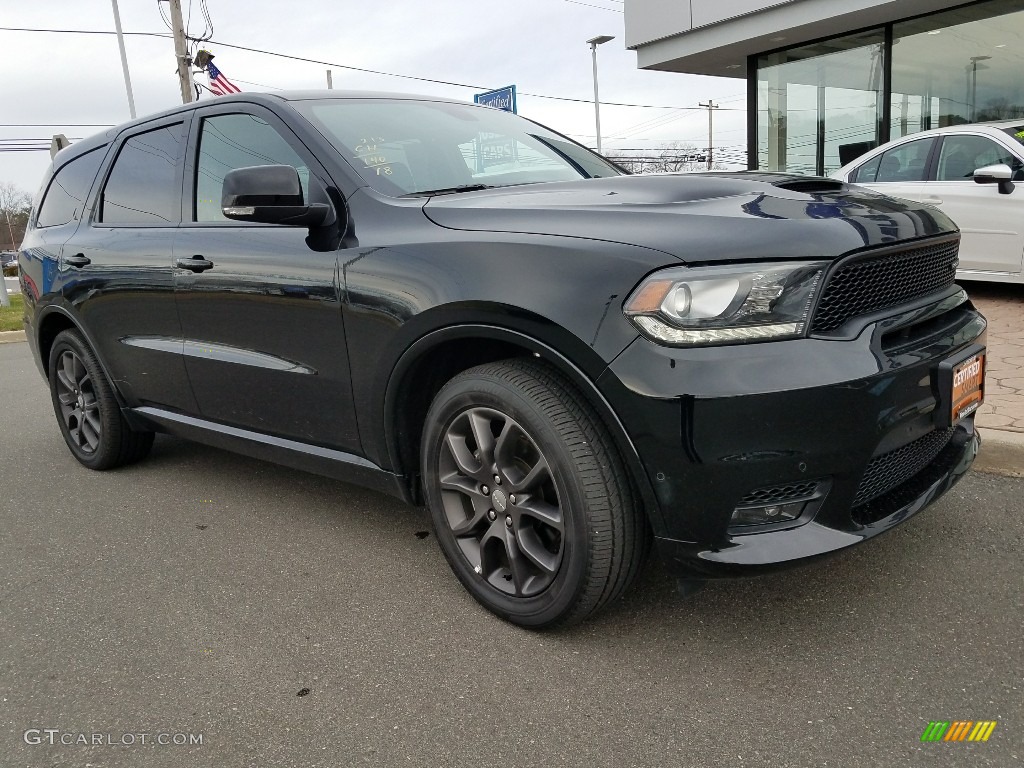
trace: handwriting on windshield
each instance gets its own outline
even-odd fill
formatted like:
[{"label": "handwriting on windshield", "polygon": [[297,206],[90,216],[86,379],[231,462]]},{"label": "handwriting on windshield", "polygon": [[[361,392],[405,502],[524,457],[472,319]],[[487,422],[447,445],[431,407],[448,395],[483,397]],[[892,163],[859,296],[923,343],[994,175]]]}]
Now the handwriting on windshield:
[{"label": "handwriting on windshield", "polygon": [[393,175],[393,169],[388,159],[382,152],[380,146],[385,140],[381,137],[362,138],[355,148],[355,158],[363,161],[366,167],[374,170],[375,174],[389,176]]}]

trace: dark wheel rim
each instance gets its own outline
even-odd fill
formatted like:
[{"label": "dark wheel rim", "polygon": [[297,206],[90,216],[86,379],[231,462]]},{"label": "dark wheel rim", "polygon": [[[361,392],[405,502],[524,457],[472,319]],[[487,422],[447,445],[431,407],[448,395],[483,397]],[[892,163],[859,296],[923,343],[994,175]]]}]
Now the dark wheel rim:
[{"label": "dark wheel rim", "polygon": [[563,559],[564,517],[547,459],[527,431],[511,417],[489,408],[473,408],[460,413],[449,426],[440,449],[439,474],[443,511],[457,544],[476,572],[493,587],[506,594],[521,597],[535,596],[549,587],[557,575]]},{"label": "dark wheel rim", "polygon": [[56,386],[61,414],[71,442],[83,452],[94,453],[99,446],[102,434],[98,400],[89,374],[80,358],[73,351],[67,350],[62,352],[58,361],[56,376]]}]

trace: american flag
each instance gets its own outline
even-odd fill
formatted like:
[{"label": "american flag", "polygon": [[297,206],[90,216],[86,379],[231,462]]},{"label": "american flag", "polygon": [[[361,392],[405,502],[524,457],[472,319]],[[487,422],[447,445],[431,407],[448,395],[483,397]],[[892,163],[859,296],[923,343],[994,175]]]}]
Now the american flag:
[{"label": "american flag", "polygon": [[210,90],[217,95],[224,95],[234,93],[238,93],[242,90],[228,80],[211,60],[207,66],[207,71]]}]

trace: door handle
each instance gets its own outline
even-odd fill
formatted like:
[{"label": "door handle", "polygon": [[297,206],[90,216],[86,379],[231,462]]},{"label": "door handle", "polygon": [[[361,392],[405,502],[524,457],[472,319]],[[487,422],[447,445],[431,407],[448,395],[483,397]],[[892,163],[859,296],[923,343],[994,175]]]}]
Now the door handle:
[{"label": "door handle", "polygon": [[205,259],[202,255],[196,255],[189,258],[177,258],[176,263],[179,268],[186,269],[198,273],[208,270],[214,267],[214,262]]},{"label": "door handle", "polygon": [[67,265],[78,268],[85,267],[91,263],[91,259],[80,253],[79,253],[72,256],[67,256],[64,260]]},{"label": "door handle", "polygon": [[930,205],[941,205],[943,201],[942,198],[934,196],[922,196],[921,201]]}]

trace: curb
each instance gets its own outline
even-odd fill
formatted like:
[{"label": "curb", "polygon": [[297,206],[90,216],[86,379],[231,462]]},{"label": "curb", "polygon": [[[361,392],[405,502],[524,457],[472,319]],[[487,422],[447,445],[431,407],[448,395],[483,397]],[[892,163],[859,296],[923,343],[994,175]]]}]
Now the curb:
[{"label": "curb", "polygon": [[1010,477],[1024,477],[1024,432],[979,428],[982,439],[982,446],[972,467],[973,471]]},{"label": "curb", "polygon": [[20,330],[18,331],[8,331],[0,332],[0,344],[6,343],[23,342],[27,340],[26,335],[24,330]]}]

